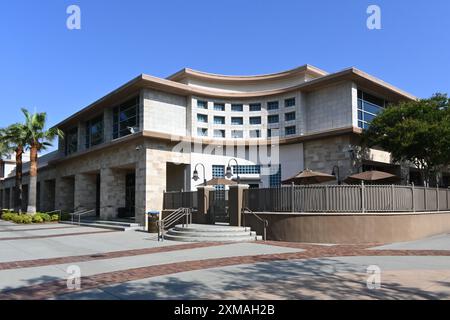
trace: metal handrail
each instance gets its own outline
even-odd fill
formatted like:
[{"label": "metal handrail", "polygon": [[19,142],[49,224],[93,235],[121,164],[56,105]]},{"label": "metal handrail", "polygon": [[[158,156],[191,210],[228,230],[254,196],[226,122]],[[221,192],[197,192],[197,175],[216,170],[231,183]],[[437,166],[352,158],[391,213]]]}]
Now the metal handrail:
[{"label": "metal handrail", "polygon": [[170,227],[171,226],[180,219],[186,216],[186,220],[182,222],[183,227],[186,225],[192,224],[192,209],[190,208],[179,208],[169,215],[163,219],[161,219],[157,221],[158,233],[158,241],[164,240],[164,231],[165,229]]},{"label": "metal handrail", "polygon": [[261,217],[248,208],[247,207],[243,207],[242,209],[243,223],[245,228],[245,214],[246,212],[250,213],[254,216],[261,222],[263,223],[264,230],[263,239],[265,242],[267,239],[267,228],[269,224],[268,220],[266,219],[261,218]]},{"label": "metal handrail", "polygon": [[81,223],[81,216],[86,214],[89,213],[97,211],[94,209],[91,210],[85,210],[72,213],[71,212],[72,220],[72,224],[74,224],[74,216],[77,215],[78,217],[78,225],[82,224]]}]

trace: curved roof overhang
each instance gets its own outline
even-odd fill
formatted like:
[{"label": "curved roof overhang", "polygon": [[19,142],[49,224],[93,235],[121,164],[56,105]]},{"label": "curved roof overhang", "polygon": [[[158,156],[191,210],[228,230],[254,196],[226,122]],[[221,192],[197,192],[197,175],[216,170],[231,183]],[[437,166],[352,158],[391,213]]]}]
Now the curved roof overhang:
[{"label": "curved roof overhang", "polygon": [[207,90],[200,88],[194,87],[181,83],[144,74],[137,77],[88,106],[54,126],[56,127],[63,128],[75,125],[79,118],[83,117],[87,118],[99,113],[104,108],[114,106],[117,102],[128,97],[133,94],[137,94],[142,89],[147,88],[180,95],[189,96],[197,96],[222,99],[250,99],[274,96],[300,90],[306,92],[310,92],[345,81],[353,81],[363,88],[375,91],[391,101],[408,100],[414,100],[418,98],[381,80],[355,68],[350,68],[339,72],[327,75],[293,86],[274,90],[247,92],[223,92]]}]

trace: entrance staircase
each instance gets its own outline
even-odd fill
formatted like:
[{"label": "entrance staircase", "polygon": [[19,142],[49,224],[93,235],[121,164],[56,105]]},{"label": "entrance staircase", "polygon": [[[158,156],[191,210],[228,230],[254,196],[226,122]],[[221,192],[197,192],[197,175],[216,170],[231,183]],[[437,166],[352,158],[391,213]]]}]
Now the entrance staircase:
[{"label": "entrance staircase", "polygon": [[167,231],[164,235],[164,239],[173,241],[192,242],[241,242],[262,240],[262,236],[257,236],[256,232],[252,231],[249,227],[242,227],[230,226],[223,224],[210,225],[196,224],[186,224],[184,225],[177,225]]},{"label": "entrance staircase", "polygon": [[62,221],[59,223],[91,227],[107,229],[119,231],[129,231],[142,230],[142,228],[139,224],[130,221],[122,220],[115,221],[105,220],[100,220],[89,218],[85,218],[80,220],[80,222],[76,221],[72,222],[73,221]]}]

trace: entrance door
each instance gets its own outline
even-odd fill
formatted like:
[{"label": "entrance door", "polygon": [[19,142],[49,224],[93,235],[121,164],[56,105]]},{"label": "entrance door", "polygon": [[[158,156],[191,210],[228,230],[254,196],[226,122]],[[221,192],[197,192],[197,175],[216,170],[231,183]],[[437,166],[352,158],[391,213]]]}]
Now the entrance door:
[{"label": "entrance door", "polygon": [[126,191],[125,198],[125,207],[127,212],[127,216],[132,217],[136,216],[135,215],[135,173],[130,173],[126,175],[126,188],[125,193]]},{"label": "entrance door", "polygon": [[228,211],[228,191],[224,190],[216,190],[210,192],[210,214],[213,225],[215,223],[230,223],[230,219]]}]

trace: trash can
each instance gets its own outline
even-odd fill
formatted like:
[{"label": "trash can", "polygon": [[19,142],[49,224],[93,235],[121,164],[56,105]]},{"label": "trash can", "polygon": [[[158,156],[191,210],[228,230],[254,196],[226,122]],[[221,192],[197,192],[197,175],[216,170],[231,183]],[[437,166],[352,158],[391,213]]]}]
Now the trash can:
[{"label": "trash can", "polygon": [[159,219],[159,211],[150,211],[147,213],[148,221],[148,232],[151,233],[158,233],[158,225],[157,223]]}]

